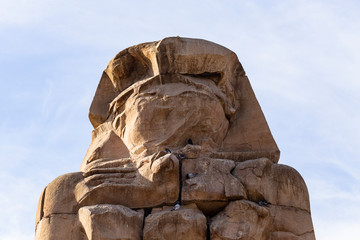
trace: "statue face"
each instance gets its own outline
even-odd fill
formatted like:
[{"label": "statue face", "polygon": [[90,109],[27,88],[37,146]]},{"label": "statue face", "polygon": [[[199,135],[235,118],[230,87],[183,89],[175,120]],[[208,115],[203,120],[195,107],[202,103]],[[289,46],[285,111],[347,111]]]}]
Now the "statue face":
[{"label": "statue face", "polygon": [[224,138],[228,128],[228,121],[225,115],[221,99],[212,91],[210,87],[200,88],[192,84],[188,84],[180,82],[175,82],[164,84],[157,84],[137,93],[133,93],[126,101],[121,111],[115,115],[113,122],[113,126],[117,135],[122,139],[132,155],[138,155],[151,154],[166,148],[173,149],[177,149],[186,145],[189,138],[196,144],[208,147],[212,149],[219,147]]}]

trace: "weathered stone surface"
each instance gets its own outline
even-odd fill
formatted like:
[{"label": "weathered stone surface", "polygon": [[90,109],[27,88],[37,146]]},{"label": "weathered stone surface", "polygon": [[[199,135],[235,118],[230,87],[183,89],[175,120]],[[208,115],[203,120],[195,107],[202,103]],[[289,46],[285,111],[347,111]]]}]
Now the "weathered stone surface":
[{"label": "weathered stone surface", "polygon": [[250,201],[242,200],[230,202],[226,208],[216,216],[211,219],[210,227],[211,237],[212,240],[229,240],[246,239],[267,240],[268,238],[271,226],[271,217],[268,208],[260,206],[257,204]]},{"label": "weathered stone surface", "polygon": [[185,239],[200,240],[206,240],[206,231],[207,227],[206,222],[206,217],[196,207],[196,205],[186,205],[182,206],[177,210],[171,210],[171,208],[165,207],[161,209],[154,209],[150,215],[146,217],[145,221],[144,232],[144,240],[153,240],[157,239],[168,240],[181,240]]},{"label": "weathered stone surface", "polygon": [[165,204],[172,204],[177,200],[179,192],[179,171],[178,160],[174,155],[161,152],[160,153],[150,156],[137,163],[128,159],[110,160],[105,161],[102,159],[98,162],[94,162],[95,167],[89,167],[86,172],[71,173],[60,176],[48,185],[44,193],[43,201],[39,203],[39,215],[46,216],[56,213],[76,213],[79,208],[83,206],[89,206],[97,204],[118,204],[133,208],[144,208],[158,206]]},{"label": "weathered stone surface", "polygon": [[[211,239],[315,239],[311,222],[308,192],[301,176],[293,168],[278,164],[279,152],[247,77],[235,53],[226,48],[204,40],[175,37],[138,45],[122,50],[109,63],[102,76],[90,108],[89,117],[94,127],[91,143],[78,172],[62,175],[49,184],[41,195],[36,216],[36,239],[138,239],[142,237],[146,239],[208,239],[211,231]],[[210,229],[206,229],[206,216],[212,217]],[[171,211],[176,202],[182,204],[179,209]],[[145,228],[143,229],[143,214],[145,218]]]},{"label": "weathered stone surface", "polygon": [[310,204],[309,199],[308,190],[304,181],[300,174],[296,170],[291,167],[285,165],[279,164],[273,164],[270,171],[267,172],[265,185],[271,185],[274,187],[272,189],[268,188],[269,193],[265,194],[273,197],[268,201],[273,201],[275,205],[289,206],[305,210],[305,211],[310,212]]},{"label": "weathered stone surface", "polygon": [[273,217],[272,231],[285,232],[289,232],[297,236],[301,236],[305,234],[313,232],[313,227],[310,213],[296,208],[272,205],[269,206],[271,216]]},{"label": "weathered stone surface", "polygon": [[78,220],[78,216],[75,214],[54,214],[54,215],[42,218],[38,224],[36,229],[35,240],[88,240],[81,225]]},{"label": "weathered stone surface", "polygon": [[137,211],[132,210],[126,207],[118,205],[113,205],[106,204],[100,205],[88,206],[80,208],[78,213],[80,221],[82,225],[89,240],[123,240],[127,239],[135,240],[139,240],[141,239],[143,223],[143,217],[144,213],[143,210]]},{"label": "weathered stone surface", "polygon": [[[230,200],[246,198],[246,193],[244,188],[240,181],[231,174],[231,172],[235,167],[235,162],[230,160],[203,158],[199,158],[195,159],[186,159],[182,161],[182,175],[183,179],[182,194],[182,198],[183,202],[188,203],[192,202],[197,203],[199,208],[206,213],[209,214],[217,212],[220,209],[214,208],[214,203],[218,202],[220,207],[225,206],[219,202],[227,202]],[[196,176],[191,177],[187,177],[189,173]]]},{"label": "weathered stone surface", "polygon": [[89,168],[94,167],[96,160],[99,162],[99,159],[106,160],[115,159],[130,158],[129,153],[126,147],[121,139],[117,136],[112,127],[110,123],[106,123],[108,124],[103,124],[97,128],[93,130],[91,143],[80,168],[81,172],[85,172],[89,170]]},{"label": "weathered stone surface", "polygon": [[74,215],[77,211],[77,201],[75,195],[76,189],[79,192],[80,187],[77,188],[78,183],[81,187],[83,179],[83,176],[81,172],[75,173],[70,173],[62,175],[57,178],[50,183],[46,188],[44,192],[42,208],[41,212],[43,213],[42,216],[46,217],[53,214],[74,213]]},{"label": "weathered stone surface", "polygon": [[179,168],[178,159],[173,155],[163,151],[136,161],[129,159],[104,160],[94,161],[94,165],[89,167],[84,174],[84,181],[89,190],[84,195],[77,195],[78,201],[80,206],[86,206],[100,203],[117,204],[123,205],[132,208],[145,208],[159,206],[166,204],[172,204],[177,200],[179,192]]},{"label": "weathered stone surface", "polygon": [[238,177],[247,190],[248,198],[256,202],[261,200],[265,200],[271,204],[294,207],[310,212],[309,198],[307,188],[300,174],[295,170],[289,166],[278,164],[272,164],[272,162],[266,158],[262,158],[260,159],[250,160],[243,162],[237,163],[236,167],[232,173],[234,176]]},{"label": "weathered stone surface", "polygon": [[315,239],[310,213],[296,208],[272,205],[262,206],[253,202],[245,200],[241,200],[230,202],[224,210],[211,219],[210,227],[211,235],[211,239],[231,240],[240,239],[264,239],[280,240],[291,239],[302,240]]}]

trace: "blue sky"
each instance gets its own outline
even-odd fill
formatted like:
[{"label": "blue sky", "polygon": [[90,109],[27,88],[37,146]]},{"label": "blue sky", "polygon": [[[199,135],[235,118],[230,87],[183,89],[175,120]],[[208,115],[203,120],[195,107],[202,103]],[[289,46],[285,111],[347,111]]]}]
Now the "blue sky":
[{"label": "blue sky", "polygon": [[43,188],[56,177],[65,173],[78,171],[90,141],[92,127],[86,115],[102,72],[111,58],[122,49],[143,42],[159,40],[168,36],[180,36],[206,39],[223,45],[236,52],[247,73],[281,153],[280,163],[289,165],[297,169],[305,179],[310,193],[312,215],[317,239],[357,239],[360,234],[360,156],[359,152],[360,90],[359,72],[360,66],[360,2],[355,0],[341,1],[329,0],[295,1],[237,1],[233,0],[205,1],[117,1],[107,0],[101,1],[0,0],[0,79],[1,83],[0,126],[0,204],[2,211],[0,218],[0,240],[33,239],[35,213],[38,199]]}]

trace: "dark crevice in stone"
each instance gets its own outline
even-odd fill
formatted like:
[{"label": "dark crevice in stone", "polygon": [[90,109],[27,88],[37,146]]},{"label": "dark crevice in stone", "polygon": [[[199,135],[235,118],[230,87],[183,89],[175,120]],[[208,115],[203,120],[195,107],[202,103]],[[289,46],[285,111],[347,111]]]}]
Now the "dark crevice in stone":
[{"label": "dark crevice in stone", "polygon": [[258,204],[259,204],[260,201],[268,202],[262,194],[258,192],[252,192],[246,191],[246,193],[248,197],[248,199],[244,199]]},{"label": "dark crevice in stone", "polygon": [[144,219],[149,215],[151,214],[152,208],[145,208],[144,211]]},{"label": "dark crevice in stone", "polygon": [[210,230],[210,224],[211,220],[209,216],[206,216],[206,223],[207,227],[206,232],[206,240],[210,240],[211,235]]},{"label": "dark crevice in stone", "polygon": [[184,154],[180,153],[177,156],[177,157],[179,161],[179,194],[177,203],[182,204],[182,195],[181,197],[182,191],[182,160],[187,157]]},{"label": "dark crevice in stone", "polygon": [[145,220],[147,216],[151,214],[152,210],[152,208],[146,208],[144,209],[143,222],[143,228],[142,226],[143,230],[145,225]]},{"label": "dark crevice in stone", "polygon": [[265,207],[269,205],[270,205],[272,204],[264,199],[262,199],[258,201],[258,205],[262,206],[266,206]]},{"label": "dark crevice in stone", "polygon": [[61,215],[77,215],[77,213],[52,213],[48,215],[43,217],[44,218],[50,218],[54,216]]},{"label": "dark crevice in stone", "polygon": [[143,232],[145,225],[145,220],[147,216],[151,214],[152,210],[152,208],[146,208],[144,209],[143,222],[141,234],[141,240],[143,240]]},{"label": "dark crevice in stone", "polygon": [[216,85],[221,81],[223,73],[221,72],[202,72],[204,73],[192,74],[184,74],[184,73],[181,75],[188,76],[196,78],[205,79],[209,79],[213,81]]}]

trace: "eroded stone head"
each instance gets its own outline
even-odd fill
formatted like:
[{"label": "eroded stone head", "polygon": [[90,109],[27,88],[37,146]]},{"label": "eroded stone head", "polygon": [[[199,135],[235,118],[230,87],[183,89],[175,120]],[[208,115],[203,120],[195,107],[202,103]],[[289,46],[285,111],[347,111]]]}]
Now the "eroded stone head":
[{"label": "eroded stone head", "polygon": [[[174,37],[170,37],[157,42],[145,43],[128,48],[122,51],[111,60],[103,74],[90,108],[89,117],[97,133],[93,134],[93,138],[102,131],[114,132],[122,143],[116,143],[123,146],[116,157],[141,156],[152,154],[165,148],[178,149],[184,147],[189,139],[209,152],[245,152],[249,153],[272,152],[274,163],[278,160],[278,150],[243,69],[235,53],[222,46],[205,40]],[[103,141],[100,145],[89,150],[86,158],[94,157],[93,151],[99,148],[101,144],[110,144]],[[102,151],[105,157],[109,157],[106,151]]]}]

